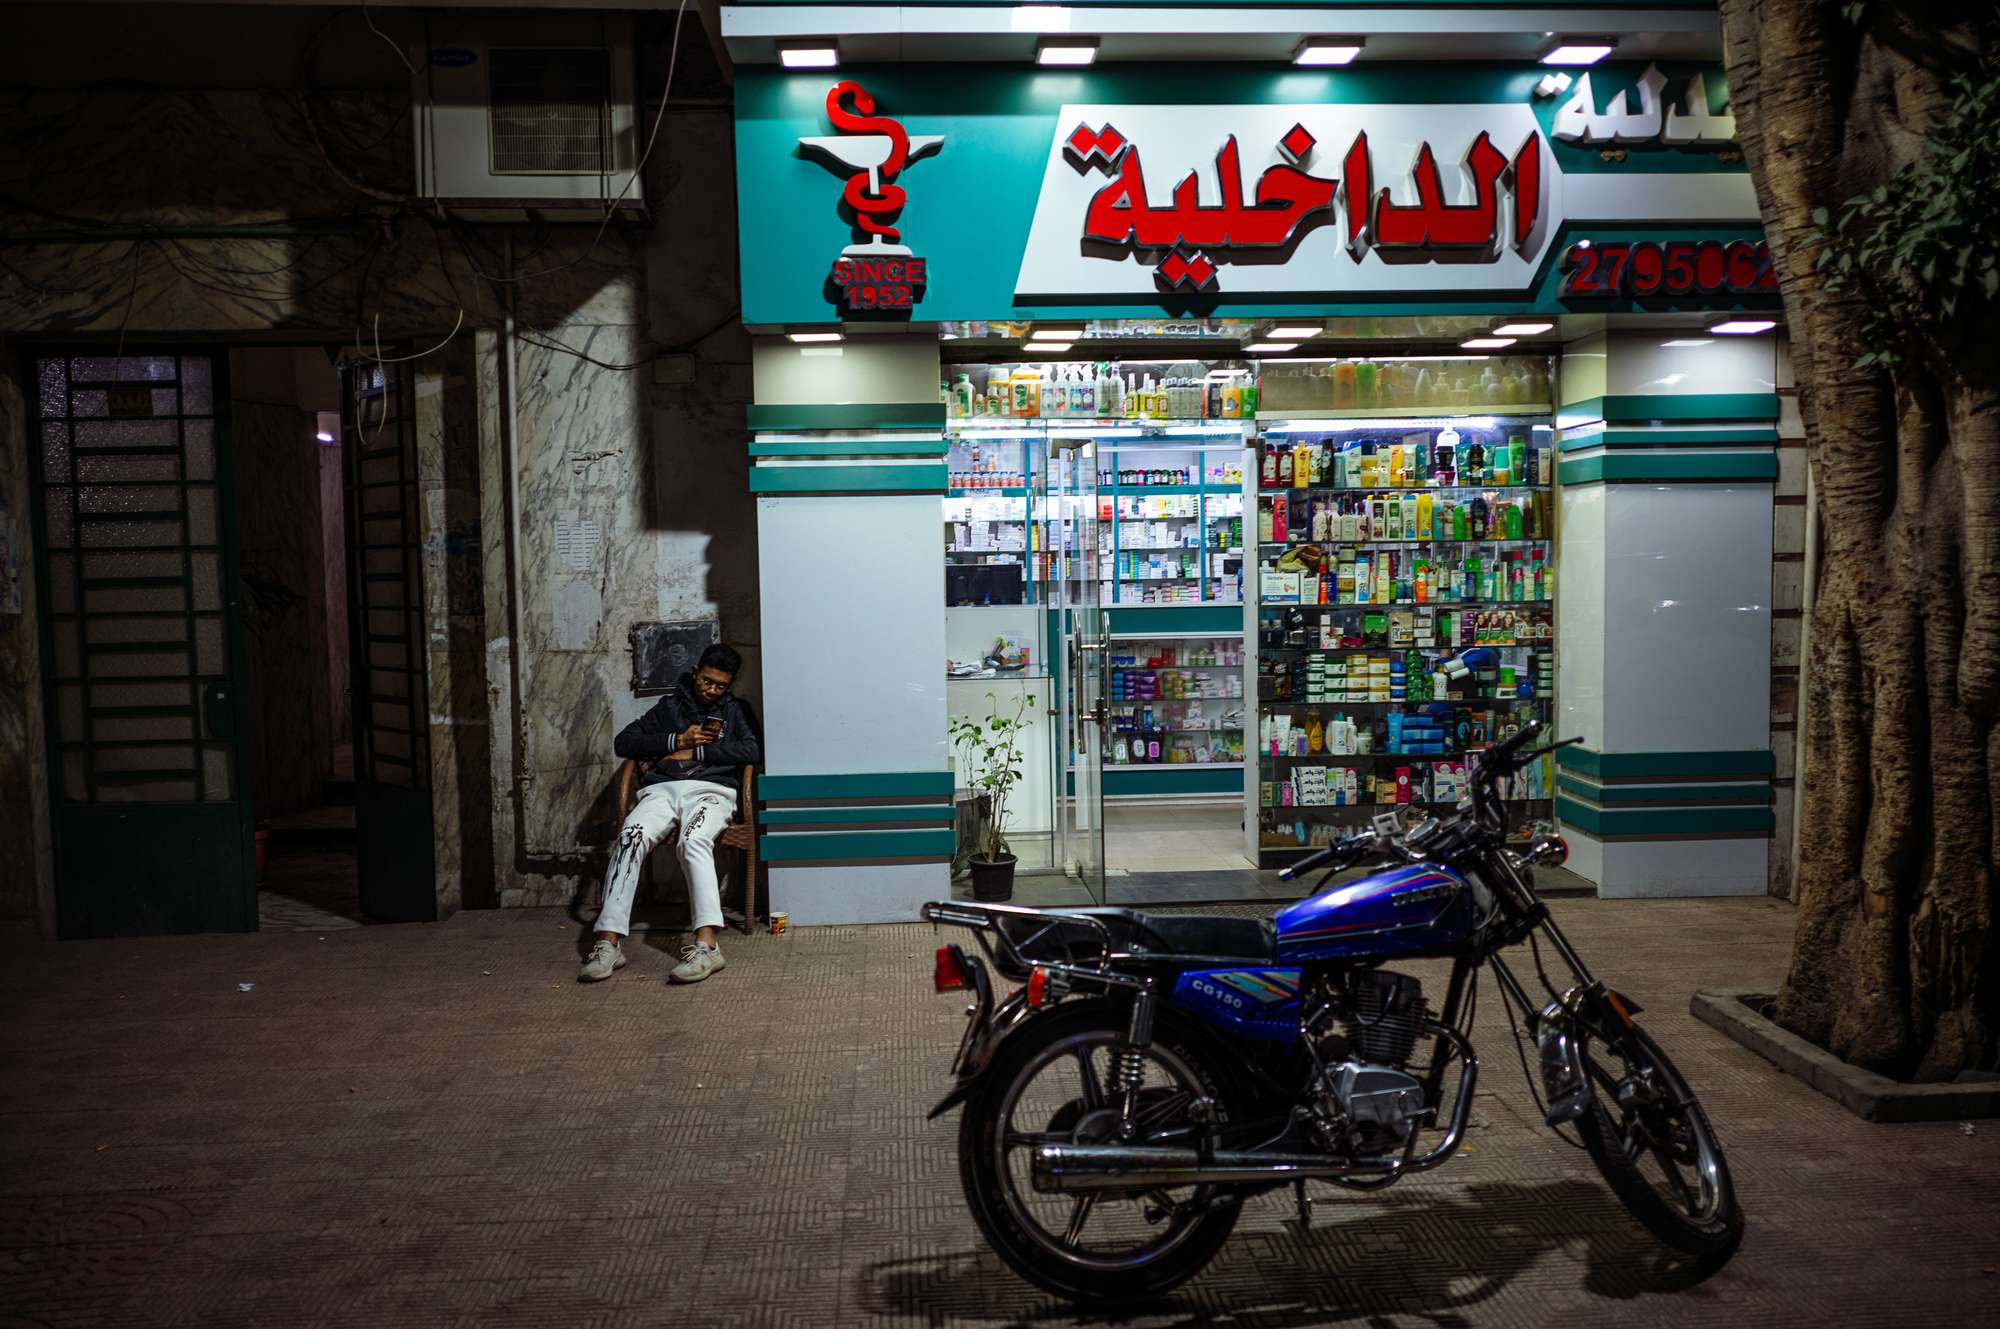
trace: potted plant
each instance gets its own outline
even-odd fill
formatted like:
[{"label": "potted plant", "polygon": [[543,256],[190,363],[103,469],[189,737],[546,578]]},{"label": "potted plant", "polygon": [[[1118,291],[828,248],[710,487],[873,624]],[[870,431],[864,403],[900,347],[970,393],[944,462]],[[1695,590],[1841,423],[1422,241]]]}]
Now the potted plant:
[{"label": "potted plant", "polygon": [[1012,715],[1003,713],[996,695],[989,692],[990,712],[985,717],[962,717],[950,721],[950,738],[962,779],[989,803],[989,813],[979,831],[977,850],[968,860],[975,900],[998,902],[1011,899],[1016,856],[1010,852],[1005,835],[1009,793],[1022,777],[1021,733],[1029,726],[1025,716],[1031,699],[1024,691]]}]

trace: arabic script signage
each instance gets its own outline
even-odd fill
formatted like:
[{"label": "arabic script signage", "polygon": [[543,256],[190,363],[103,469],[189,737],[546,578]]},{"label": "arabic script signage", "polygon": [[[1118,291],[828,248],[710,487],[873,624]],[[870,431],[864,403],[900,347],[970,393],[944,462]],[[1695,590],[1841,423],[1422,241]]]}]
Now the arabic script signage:
[{"label": "arabic script signage", "polygon": [[1704,74],[1696,73],[1686,81],[1679,106],[1662,100],[1669,81],[1656,66],[1649,64],[1633,88],[1614,97],[1610,105],[1599,111],[1588,71],[1579,76],[1568,100],[1556,113],[1551,133],[1558,139],[1587,144],[1632,144],[1655,141],[1675,146],[1732,144],[1736,135],[1734,114],[1712,112]]},{"label": "arabic script signage", "polygon": [[825,101],[827,117],[841,133],[800,137],[800,150],[847,177],[839,202],[859,238],[834,259],[827,285],[846,311],[908,311],[922,298],[929,266],[902,242],[900,230],[893,224],[907,201],[906,191],[894,182],[910,162],[937,151],[945,141],[942,135],[910,135],[898,119],[875,114],[875,99],[860,83],[847,79],[831,87]]},{"label": "arabic script signage", "polygon": [[[1531,105],[1517,104],[1272,105],[1065,105],[1060,110],[1015,288],[1017,302],[1102,296],[1127,299],[1396,296],[1452,293],[1514,295],[1534,287],[1555,236],[1569,224],[1754,223],[1758,214],[1746,175],[1624,172],[1563,173]],[[1642,96],[1642,109],[1658,110],[1658,87]]]}]

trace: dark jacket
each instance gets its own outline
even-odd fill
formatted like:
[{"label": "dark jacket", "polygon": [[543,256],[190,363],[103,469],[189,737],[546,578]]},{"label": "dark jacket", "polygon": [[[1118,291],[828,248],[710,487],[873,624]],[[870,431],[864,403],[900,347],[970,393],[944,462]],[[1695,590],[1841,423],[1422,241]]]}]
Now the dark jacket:
[{"label": "dark jacket", "polygon": [[[617,735],[613,745],[617,757],[657,763],[639,779],[640,785],[695,779],[738,789],[740,767],[761,762],[761,733],[752,707],[731,693],[714,706],[705,707],[697,700],[690,675],[684,673],[674,690]],[[712,716],[723,719],[722,737],[697,749],[693,761],[666,761],[684,730]]]}]

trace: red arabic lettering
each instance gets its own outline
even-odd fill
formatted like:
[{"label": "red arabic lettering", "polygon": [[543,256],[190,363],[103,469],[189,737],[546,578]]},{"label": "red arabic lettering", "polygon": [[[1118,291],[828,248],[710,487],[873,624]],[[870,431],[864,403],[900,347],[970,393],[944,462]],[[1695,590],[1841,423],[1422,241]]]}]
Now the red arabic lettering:
[{"label": "red arabic lettering", "polygon": [[1428,141],[1421,145],[1413,175],[1419,202],[1413,206],[1391,203],[1387,187],[1376,194],[1372,230],[1373,241],[1382,248],[1495,249],[1497,238],[1497,183],[1508,162],[1483,130],[1470,148],[1465,163],[1473,178],[1474,202],[1461,205],[1445,204],[1439,169]]},{"label": "red arabic lettering", "polygon": [[1516,251],[1525,257],[1540,214],[1541,201],[1541,158],[1539,134],[1532,130],[1512,161],[1513,227],[1513,244]]},{"label": "red arabic lettering", "polygon": [[1207,207],[1199,202],[1199,174],[1191,170],[1175,187],[1170,208],[1154,208],[1148,200],[1139,150],[1129,145],[1117,158],[1117,176],[1092,196],[1083,230],[1087,238],[1108,243],[1128,242],[1142,249],[1225,247],[1277,247],[1289,242],[1308,218],[1331,207],[1336,183],[1312,176],[1289,165],[1273,165],[1258,178],[1255,203],[1244,203],[1238,143],[1232,134],[1217,155],[1217,172],[1221,204]]}]

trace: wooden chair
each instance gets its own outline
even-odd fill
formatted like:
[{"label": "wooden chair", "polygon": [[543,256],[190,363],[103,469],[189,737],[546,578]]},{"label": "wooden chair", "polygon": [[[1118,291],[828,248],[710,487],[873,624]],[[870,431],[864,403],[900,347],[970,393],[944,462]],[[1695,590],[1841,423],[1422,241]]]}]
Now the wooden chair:
[{"label": "wooden chair", "polygon": [[[742,883],[742,908],[740,912],[724,908],[725,922],[746,935],[753,933],[757,923],[758,859],[755,817],[754,766],[741,767],[739,802],[736,814],[718,837],[717,846],[738,850],[740,857],[740,876]],[[629,815],[638,791],[639,766],[635,760],[626,759],[621,764],[614,782],[615,799],[620,823]],[[678,826],[655,848],[664,849],[673,845],[680,832]]]}]

